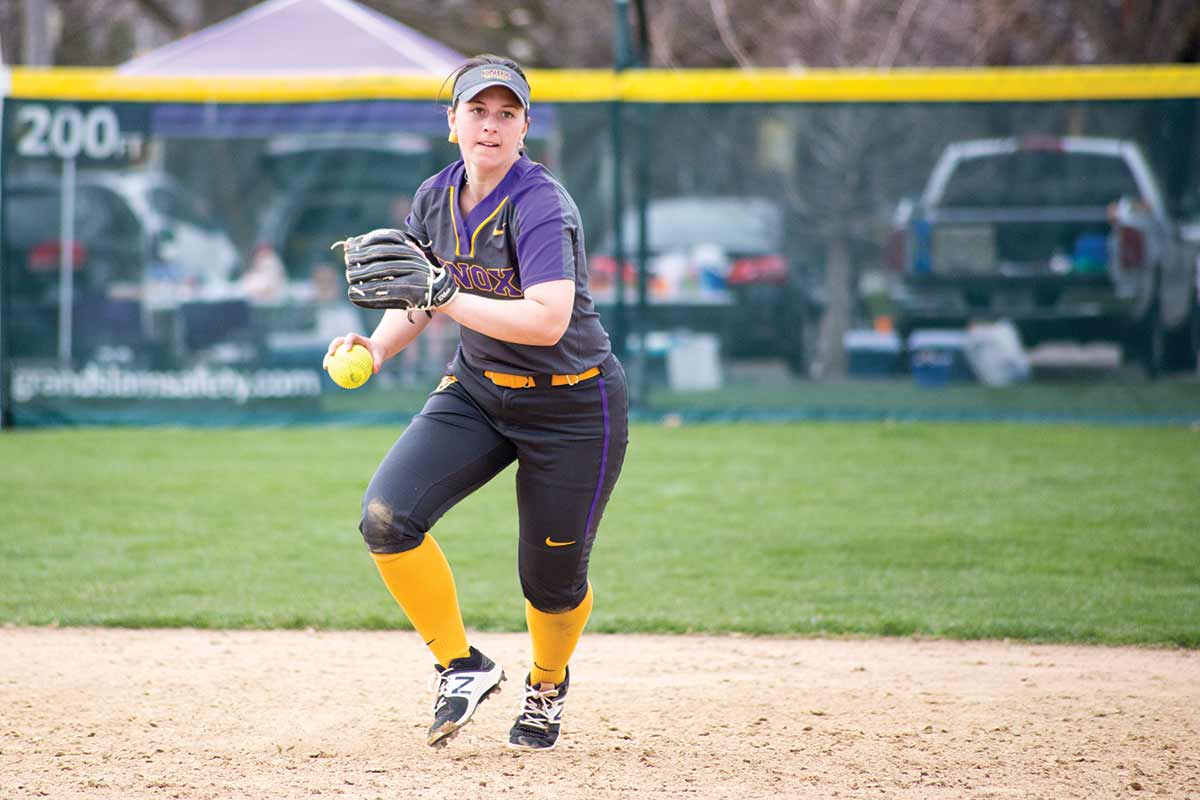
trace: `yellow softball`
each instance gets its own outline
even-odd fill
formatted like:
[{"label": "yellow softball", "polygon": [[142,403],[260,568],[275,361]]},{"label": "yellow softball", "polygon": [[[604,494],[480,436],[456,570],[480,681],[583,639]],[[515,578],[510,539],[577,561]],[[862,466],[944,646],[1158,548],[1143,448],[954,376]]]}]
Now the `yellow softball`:
[{"label": "yellow softball", "polygon": [[367,382],[373,371],[373,359],[369,350],[361,344],[356,344],[351,348],[341,347],[331,356],[327,359],[326,368],[332,380],[338,385],[347,389],[357,388]]}]

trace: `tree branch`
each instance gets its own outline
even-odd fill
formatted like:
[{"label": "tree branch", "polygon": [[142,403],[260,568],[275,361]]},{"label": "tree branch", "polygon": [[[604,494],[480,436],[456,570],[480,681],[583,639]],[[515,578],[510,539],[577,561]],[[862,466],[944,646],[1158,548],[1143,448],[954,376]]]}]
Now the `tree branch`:
[{"label": "tree branch", "polygon": [[902,43],[908,31],[913,18],[921,0],[904,0],[884,47],[876,61],[876,67],[891,68],[894,64]]},{"label": "tree branch", "polygon": [[181,36],[188,32],[188,26],[161,0],[135,0],[135,3],[169,30],[173,37]]},{"label": "tree branch", "polygon": [[728,10],[725,0],[709,0],[710,9],[717,27],[717,31],[722,42],[741,68],[745,69],[752,68],[754,64],[738,44],[736,40],[729,16]]}]

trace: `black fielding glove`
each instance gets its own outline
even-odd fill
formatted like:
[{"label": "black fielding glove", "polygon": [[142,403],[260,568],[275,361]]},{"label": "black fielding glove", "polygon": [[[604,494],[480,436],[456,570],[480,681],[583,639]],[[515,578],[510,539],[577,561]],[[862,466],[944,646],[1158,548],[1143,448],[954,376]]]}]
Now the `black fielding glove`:
[{"label": "black fielding glove", "polygon": [[453,277],[438,261],[427,243],[422,243],[406,232],[395,229],[377,229],[333,244],[333,249],[340,245],[344,248],[349,301],[361,307],[375,309],[401,309],[410,312],[423,310],[429,313],[451,301],[458,292],[458,286]]}]

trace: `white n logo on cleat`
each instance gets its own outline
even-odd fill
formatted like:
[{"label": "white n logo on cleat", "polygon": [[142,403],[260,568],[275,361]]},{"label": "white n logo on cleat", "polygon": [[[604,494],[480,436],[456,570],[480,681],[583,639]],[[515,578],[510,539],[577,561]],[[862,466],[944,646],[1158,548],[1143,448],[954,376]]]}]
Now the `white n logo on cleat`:
[{"label": "white n logo on cleat", "polygon": [[467,675],[461,676],[454,676],[454,680],[458,681],[457,685],[448,692],[452,695],[470,695],[470,691],[466,688],[475,681],[475,676]]}]

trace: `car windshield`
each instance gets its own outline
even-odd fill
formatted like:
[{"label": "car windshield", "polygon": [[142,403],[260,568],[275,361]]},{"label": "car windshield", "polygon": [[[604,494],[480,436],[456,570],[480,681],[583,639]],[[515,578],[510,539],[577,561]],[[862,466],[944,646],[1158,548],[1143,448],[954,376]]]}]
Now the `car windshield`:
[{"label": "car windshield", "polygon": [[32,191],[16,191],[9,194],[5,204],[4,227],[4,237],[7,242],[18,247],[25,247],[58,236],[60,223],[61,199],[57,193]]},{"label": "car windshield", "polygon": [[940,206],[950,208],[1007,208],[1052,206],[1063,207],[1102,207],[1123,197],[1141,199],[1135,178],[1123,159],[1114,156],[1056,151],[1038,151],[1001,154],[962,160],[953,171],[945,188]]},{"label": "car windshield", "polygon": [[[651,201],[647,209],[649,248],[654,253],[686,249],[702,244],[715,244],[728,253],[754,254],[778,251],[781,237],[781,212],[772,203],[756,198],[686,198],[688,199]],[[637,245],[637,213],[630,212],[624,220],[624,239],[627,253],[632,253]]]},{"label": "car windshield", "polygon": [[197,198],[186,197],[174,190],[164,187],[154,187],[148,193],[149,202],[152,208],[165,217],[207,229],[215,227],[214,223],[204,210],[203,203]]},{"label": "car windshield", "polygon": [[337,262],[341,256],[330,251],[330,243],[346,237],[347,231],[366,230],[397,225],[397,221],[391,217],[391,205],[398,195],[359,192],[313,199],[311,203],[298,208],[288,219],[283,239],[283,258],[291,273],[302,275],[316,263]]},{"label": "car windshield", "polygon": [[333,188],[366,188],[414,193],[424,179],[434,168],[431,155],[425,152],[412,154],[350,148],[302,151],[271,156],[264,161],[264,167],[279,187],[288,191],[310,191],[319,187]]},{"label": "car windshield", "polygon": [[[10,189],[5,205],[4,234],[7,244],[20,248],[26,248],[48,240],[57,240],[60,234],[62,196],[55,188]],[[122,244],[137,237],[140,227],[125,205],[110,192],[92,187],[79,187],[75,197],[75,235],[78,240],[88,242],[104,237],[120,239]]]}]

